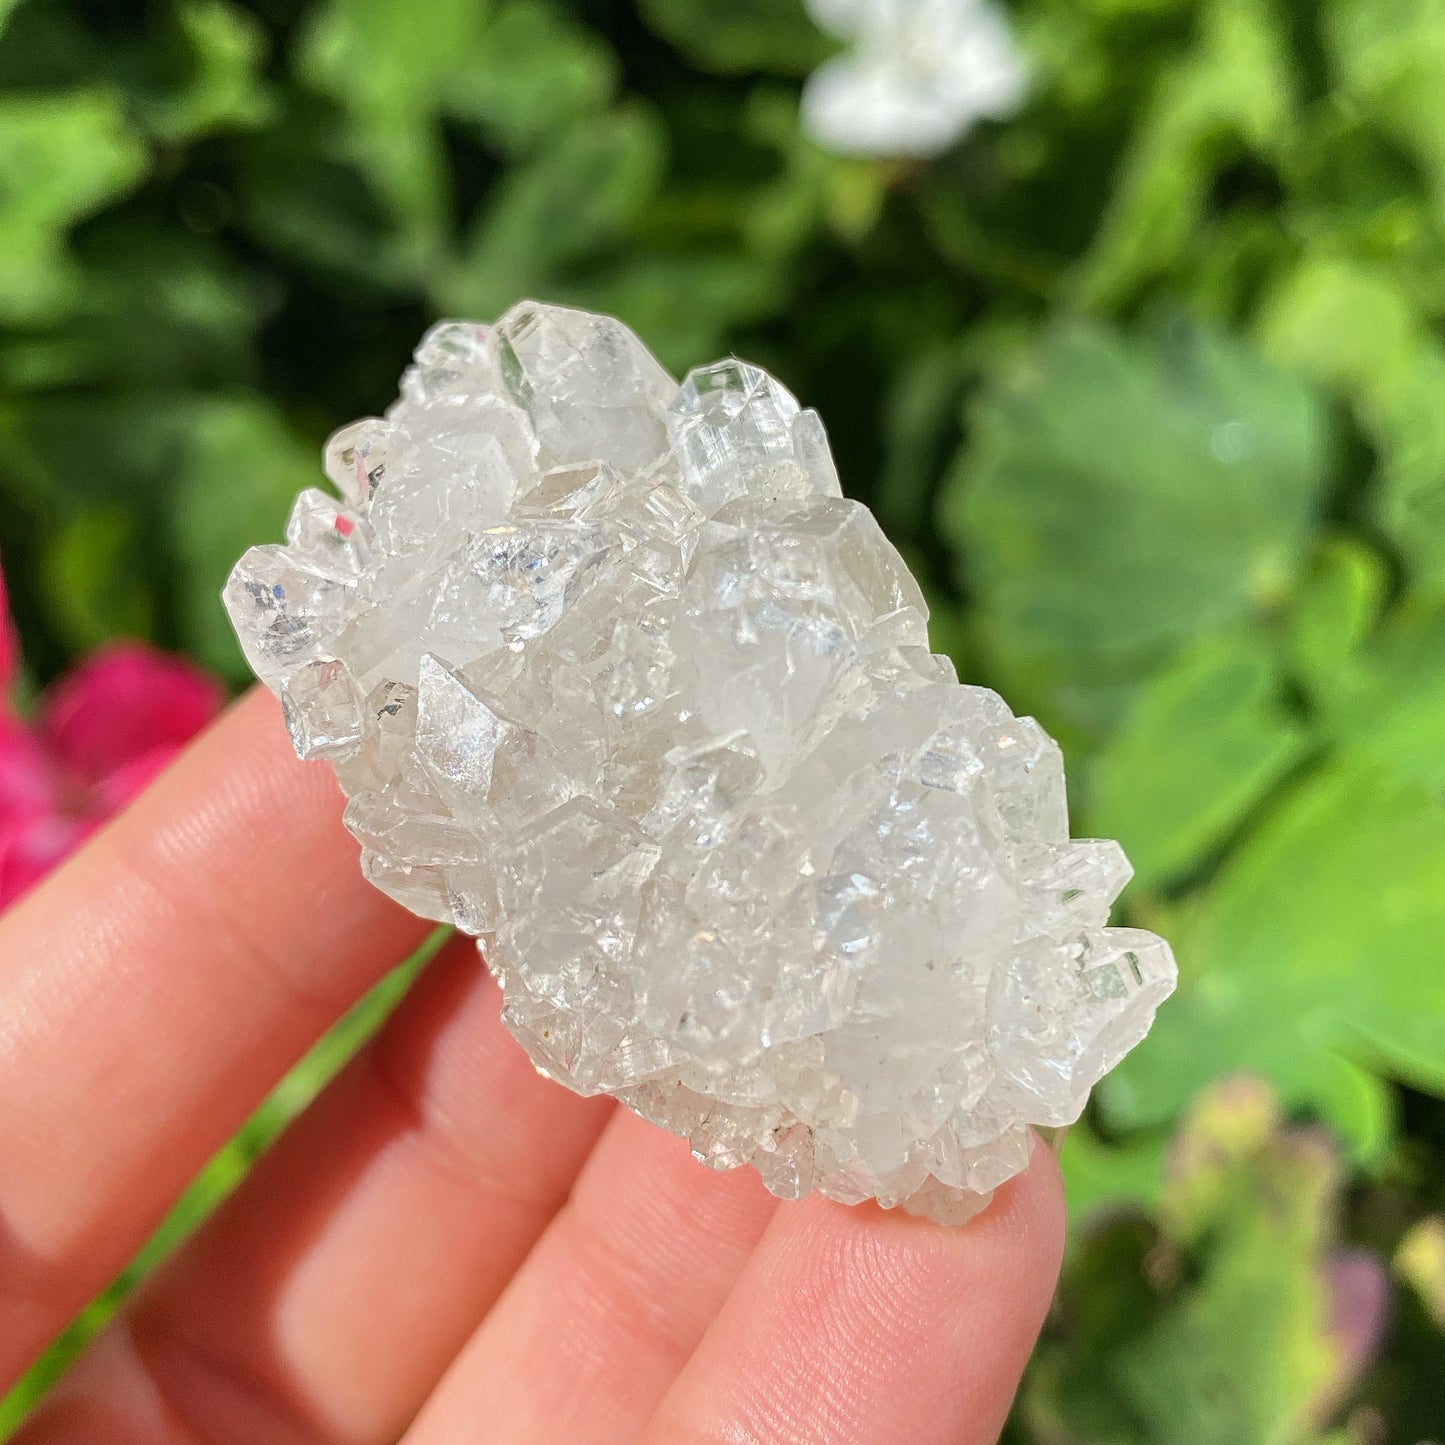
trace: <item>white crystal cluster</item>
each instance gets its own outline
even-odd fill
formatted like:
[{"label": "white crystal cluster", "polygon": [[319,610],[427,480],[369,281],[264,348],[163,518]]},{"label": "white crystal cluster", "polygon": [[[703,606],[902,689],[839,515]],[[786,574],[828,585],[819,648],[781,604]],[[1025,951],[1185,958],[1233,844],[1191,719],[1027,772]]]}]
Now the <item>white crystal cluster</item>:
[{"label": "white crystal cluster", "polygon": [[764,371],[733,359],[693,371],[680,386],[617,320],[524,302],[493,326],[446,322],[427,334],[388,417],[349,425],[328,444],[325,467],[343,500],[310,490],[298,500],[285,544],[252,549],[233,573],[225,600],[255,672],[281,696],[297,752],[335,765],[370,880],[413,910],[477,935],[504,989],[504,1020],[544,1072],[583,1093],[606,1092],[690,1140],[696,1155],[721,1169],[752,1163],[775,1193],[878,1201],[947,1221],[963,1219],[1028,1161],[1031,1126],[1063,1126],[1077,1117],[1094,1082],[1143,1036],[1176,977],[1167,944],[1147,933],[1105,926],[1129,867],[1115,843],[1069,840],[1060,751],[1036,724],[929,652],[924,597],[867,508],[842,496],[821,421]]}]

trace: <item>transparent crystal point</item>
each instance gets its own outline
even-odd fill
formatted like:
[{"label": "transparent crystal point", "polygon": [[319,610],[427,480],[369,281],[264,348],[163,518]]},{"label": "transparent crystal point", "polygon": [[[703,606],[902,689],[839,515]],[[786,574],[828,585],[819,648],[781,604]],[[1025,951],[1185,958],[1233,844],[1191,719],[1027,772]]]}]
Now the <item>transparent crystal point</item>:
[{"label": "transparent crystal point", "polygon": [[278,685],[292,667],[314,660],[343,626],[356,583],[317,570],[307,557],[288,547],[266,546],[251,549],[236,566],[225,588],[224,599],[249,665],[267,685]]},{"label": "transparent crystal point", "polygon": [[441,660],[428,655],[420,663],[417,703],[416,744],[418,758],[453,814],[469,823],[477,836],[490,836],[564,802],[573,790],[563,766],[543,739],[527,726],[506,714],[498,702],[473,689]]},{"label": "transparent crystal point", "polygon": [[318,572],[341,579],[359,577],[371,565],[373,536],[370,524],[320,489],[309,489],[298,496],[287,526],[287,542],[294,555]]},{"label": "transparent crystal point", "polygon": [[368,505],[373,492],[382,481],[404,464],[407,448],[404,433],[392,422],[376,418],[366,418],[341,428],[327,440],[324,450],[324,467],[327,475],[348,503],[363,508]]},{"label": "transparent crystal point", "polygon": [[673,401],[667,419],[668,435],[681,460],[685,492],[709,515],[736,498],[772,499],[838,493],[837,475],[819,426],[803,419],[799,404],[789,391],[762,369],[733,359],[691,371]]},{"label": "transparent crystal point", "polygon": [[793,454],[807,481],[808,490],[819,495],[838,497],[843,495],[839,474],[831,450],[822,418],[816,410],[802,410],[793,420],[791,425]]},{"label": "transparent crystal point", "polygon": [[604,458],[625,471],[635,471],[656,459],[667,448],[665,413],[677,385],[636,336],[618,320],[581,311],[526,301],[512,308],[495,326],[495,341],[506,388],[528,414],[544,447],[558,464]]},{"label": "transparent crystal point", "polygon": [[299,757],[305,760],[320,759],[339,763],[358,755],[366,738],[365,701],[353,676],[344,662],[329,658],[307,663],[287,676],[282,689],[283,710],[290,738]]}]

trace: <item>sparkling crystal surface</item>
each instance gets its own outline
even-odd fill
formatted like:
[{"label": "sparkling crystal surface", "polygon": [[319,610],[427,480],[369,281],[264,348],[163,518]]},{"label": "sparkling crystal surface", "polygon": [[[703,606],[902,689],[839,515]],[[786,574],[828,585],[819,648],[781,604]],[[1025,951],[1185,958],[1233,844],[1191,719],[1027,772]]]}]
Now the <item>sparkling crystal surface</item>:
[{"label": "sparkling crystal surface", "polygon": [[368,879],[410,908],[476,935],[504,990],[504,1021],[546,1074],[584,1093],[607,1092],[681,1135],[716,1168],[753,1164],[776,1194],[879,1201],[948,1222],[965,1219],[1028,1161],[1032,1129],[1072,1123],[1096,1081],[1142,1038],[1176,978],[1167,943],[1107,921],[1130,870],[1117,844],[1069,839],[1061,753],[1040,727],[930,653],[922,592],[866,507],[842,496],[821,421],[761,369],[730,359],[673,381],[633,334],[612,318],[525,302],[491,326],[447,322],[427,333],[388,417],[352,423],[327,444],[325,469],[342,496],[303,492],[283,545],[255,547],[235,568],[225,599],[252,668],[280,696],[297,753],[335,766]]}]

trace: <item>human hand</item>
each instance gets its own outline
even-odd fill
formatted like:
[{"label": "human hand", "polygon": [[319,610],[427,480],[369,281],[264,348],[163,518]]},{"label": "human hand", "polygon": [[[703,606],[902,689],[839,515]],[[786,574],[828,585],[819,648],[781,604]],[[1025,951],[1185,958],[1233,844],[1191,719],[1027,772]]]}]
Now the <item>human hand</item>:
[{"label": "human hand", "polygon": [[[135,1298],[16,1438],[25,1444],[352,1445],[405,1439],[406,1445],[710,1445],[982,1445],[996,1438],[1047,1307],[1060,1261],[1063,1213],[1057,1168],[1047,1149],[962,1230],[817,1199],[779,1206],[750,1169],[717,1175],[693,1161],[685,1144],[602,1100],[581,1100],[541,1078],[500,1024],[498,992],[468,939],[452,941],[387,1025],[256,1168],[236,1196]],[[328,769],[295,761],[272,699],[256,693],[241,702],[129,811],[0,923],[0,1385],[11,1384],[63,1325],[126,1264],[199,1168],[320,1033],[424,937],[427,927],[363,883]]]}]

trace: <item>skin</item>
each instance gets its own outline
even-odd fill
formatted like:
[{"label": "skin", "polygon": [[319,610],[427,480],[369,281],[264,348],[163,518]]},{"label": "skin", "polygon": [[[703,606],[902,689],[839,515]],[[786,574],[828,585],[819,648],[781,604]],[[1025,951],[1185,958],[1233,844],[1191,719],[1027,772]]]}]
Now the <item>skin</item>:
[{"label": "skin", "polygon": [[[471,943],[458,939],[443,951],[390,1022],[257,1167],[234,1199],[139,1293],[16,1438],[25,1445],[104,1441],[109,1445],[439,1445],[468,1440],[505,1445],[981,1445],[996,1440],[1056,1282],[1064,1235],[1060,1180],[1047,1149],[968,1226],[949,1230],[870,1206],[846,1208],[818,1199],[778,1205],[748,1170],[716,1175],[693,1161],[685,1144],[600,1100],[581,1100],[539,1077],[498,1021],[499,995]],[[199,1168],[328,1025],[422,939],[425,927],[363,883],[329,770],[294,760],[273,700],[257,692],[239,703],[127,812],[0,922],[0,1387],[14,1382],[70,1318],[126,1264]]]}]

